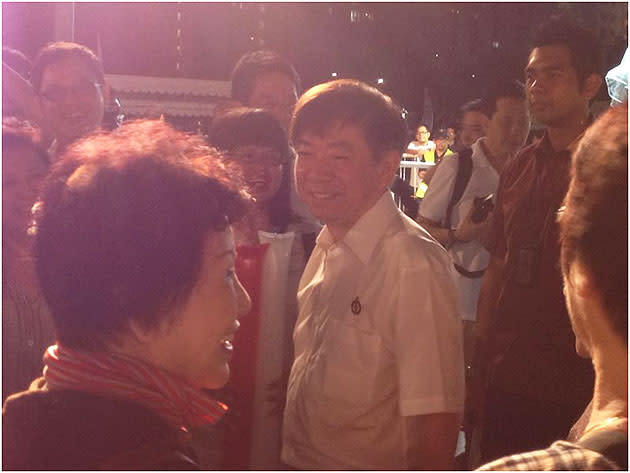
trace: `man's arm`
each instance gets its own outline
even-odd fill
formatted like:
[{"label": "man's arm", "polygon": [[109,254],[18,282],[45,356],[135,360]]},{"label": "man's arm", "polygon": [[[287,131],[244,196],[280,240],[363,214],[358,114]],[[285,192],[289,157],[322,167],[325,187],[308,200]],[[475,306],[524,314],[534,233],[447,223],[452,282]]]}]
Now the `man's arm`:
[{"label": "man's arm", "polygon": [[448,247],[457,242],[465,243],[474,240],[483,238],[486,234],[491,221],[492,213],[489,213],[483,221],[479,223],[472,222],[472,215],[474,211],[474,206],[471,206],[467,215],[453,231],[449,233],[449,229],[441,226],[436,222],[420,215],[420,213],[417,218],[417,222],[422,226],[439,242],[444,246]]},{"label": "man's arm", "polygon": [[460,414],[452,413],[437,413],[431,414],[405,417],[408,436],[407,467],[411,470],[452,470],[454,466],[454,458],[461,418]]}]

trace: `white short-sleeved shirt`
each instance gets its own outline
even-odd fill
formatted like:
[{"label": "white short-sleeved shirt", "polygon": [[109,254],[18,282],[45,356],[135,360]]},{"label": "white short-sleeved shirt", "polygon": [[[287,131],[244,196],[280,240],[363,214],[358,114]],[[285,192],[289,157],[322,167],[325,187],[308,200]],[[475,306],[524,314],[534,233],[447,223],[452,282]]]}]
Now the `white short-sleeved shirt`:
[{"label": "white short-sleeved shirt", "polygon": [[[476,197],[484,197],[489,194],[496,192],[499,180],[499,175],[489,162],[480,143],[486,139],[482,137],[472,145],[472,174],[459,202],[454,205],[451,220],[451,227],[455,228],[467,215]],[[452,156],[443,160],[437,169],[432,179],[419,210],[420,216],[441,224],[445,218],[448,205],[452,195],[459,162],[457,156]],[[456,243],[450,248],[449,252],[454,262],[471,272],[483,270],[487,267],[489,259],[489,252],[476,240],[466,243]],[[476,320],[476,307],[482,278],[468,278],[457,273],[456,283],[458,287],[463,319],[472,321]]]},{"label": "white short-sleeved shirt", "polygon": [[391,193],[386,192],[340,241],[334,242],[326,226],[322,231],[301,280],[298,294],[299,314],[294,334],[295,359],[290,376],[283,428],[283,461],[300,469],[406,469],[407,432],[404,417],[437,413],[459,413],[463,411],[464,389],[461,318],[454,292],[454,270],[447,253],[428,233],[396,208]]}]

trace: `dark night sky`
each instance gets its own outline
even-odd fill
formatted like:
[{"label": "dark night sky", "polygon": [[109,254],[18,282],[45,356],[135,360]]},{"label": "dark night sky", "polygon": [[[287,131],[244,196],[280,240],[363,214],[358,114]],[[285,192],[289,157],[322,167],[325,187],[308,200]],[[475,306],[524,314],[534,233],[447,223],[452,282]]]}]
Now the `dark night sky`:
[{"label": "dark night sky", "polygon": [[[412,113],[411,121],[416,121],[423,106],[423,88],[429,86],[437,117],[448,117],[464,101],[474,98],[497,76],[521,79],[533,29],[544,18],[557,11],[588,21],[603,42],[604,72],[618,63],[626,47],[627,3],[606,4],[600,3],[215,3],[77,3],[75,7],[75,40],[96,49],[98,35],[101,41],[106,73],[227,80],[232,66],[243,52],[263,46],[275,49],[294,63],[301,76],[305,88],[330,78],[333,71],[340,77],[353,77],[375,84],[379,76],[384,79],[381,89],[390,94]],[[14,47],[32,57],[38,48],[54,38],[54,5],[49,3],[4,3],[3,8],[3,45]]]}]

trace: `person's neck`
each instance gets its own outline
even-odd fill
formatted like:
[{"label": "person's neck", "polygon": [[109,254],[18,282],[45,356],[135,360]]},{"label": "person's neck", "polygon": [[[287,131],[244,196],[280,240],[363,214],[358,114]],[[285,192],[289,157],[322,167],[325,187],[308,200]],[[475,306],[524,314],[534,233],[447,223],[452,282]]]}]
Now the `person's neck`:
[{"label": "person's neck", "polygon": [[561,124],[553,124],[547,126],[547,135],[553,150],[557,152],[565,149],[587,128],[589,118],[588,107],[582,113],[571,118]]},{"label": "person's neck", "polygon": [[258,244],[258,231],[273,231],[270,218],[268,205],[264,204],[253,204],[248,210],[245,216],[237,222],[235,222],[234,227],[237,233],[239,243],[246,244]]},{"label": "person's neck", "polygon": [[593,353],[593,363],[596,375],[591,415],[585,431],[591,430],[607,420],[616,418],[623,419],[628,417],[628,356],[627,347],[620,341],[615,340]]},{"label": "person's neck", "polygon": [[509,153],[503,152],[499,152],[500,147],[493,143],[486,136],[480,140],[480,144],[488,161],[498,174],[500,174],[503,168],[505,163],[509,157]]}]

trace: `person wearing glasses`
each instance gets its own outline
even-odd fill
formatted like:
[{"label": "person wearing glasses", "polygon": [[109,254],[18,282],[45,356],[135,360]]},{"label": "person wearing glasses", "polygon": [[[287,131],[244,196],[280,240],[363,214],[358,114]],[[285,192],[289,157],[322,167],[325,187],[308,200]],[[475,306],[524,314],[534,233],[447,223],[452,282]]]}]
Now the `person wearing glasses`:
[{"label": "person wearing glasses", "polygon": [[[296,295],[299,281],[320,229],[319,225],[300,217],[292,210],[290,201],[291,153],[287,136],[282,124],[272,111],[241,107],[230,111],[215,121],[209,132],[209,142],[224,152],[226,164],[242,177],[245,186],[253,198],[244,217],[233,226],[238,250],[237,269],[252,267],[251,259],[258,255],[263,275],[255,284],[250,277],[240,274],[248,291],[252,296],[254,311],[242,320],[242,329],[236,337],[237,344],[246,348],[238,352],[233,361],[234,376],[228,387],[228,393],[235,397],[233,414],[225,419],[235,428],[226,430],[226,448],[223,466],[227,469],[276,469],[280,467],[280,437],[281,415],[293,353],[291,337],[298,311]],[[265,301],[278,301],[272,310]]]},{"label": "person wearing glasses", "polygon": [[69,42],[55,42],[47,45],[38,52],[34,60],[29,82],[23,79],[5,63],[3,63],[3,79],[9,81],[8,88],[15,96],[25,118],[39,125],[43,132],[45,141],[51,144],[48,151],[52,162],[74,141],[99,129],[102,123],[106,104],[109,99],[109,90],[106,84],[102,64],[96,55],[88,48],[80,44]]},{"label": "person wearing glasses", "polygon": [[410,142],[405,153],[410,154],[417,156],[420,160],[425,161],[424,156],[425,152],[434,151],[435,149],[435,143],[429,139],[431,134],[431,133],[427,125],[421,124],[417,127],[416,138],[414,141]]}]

